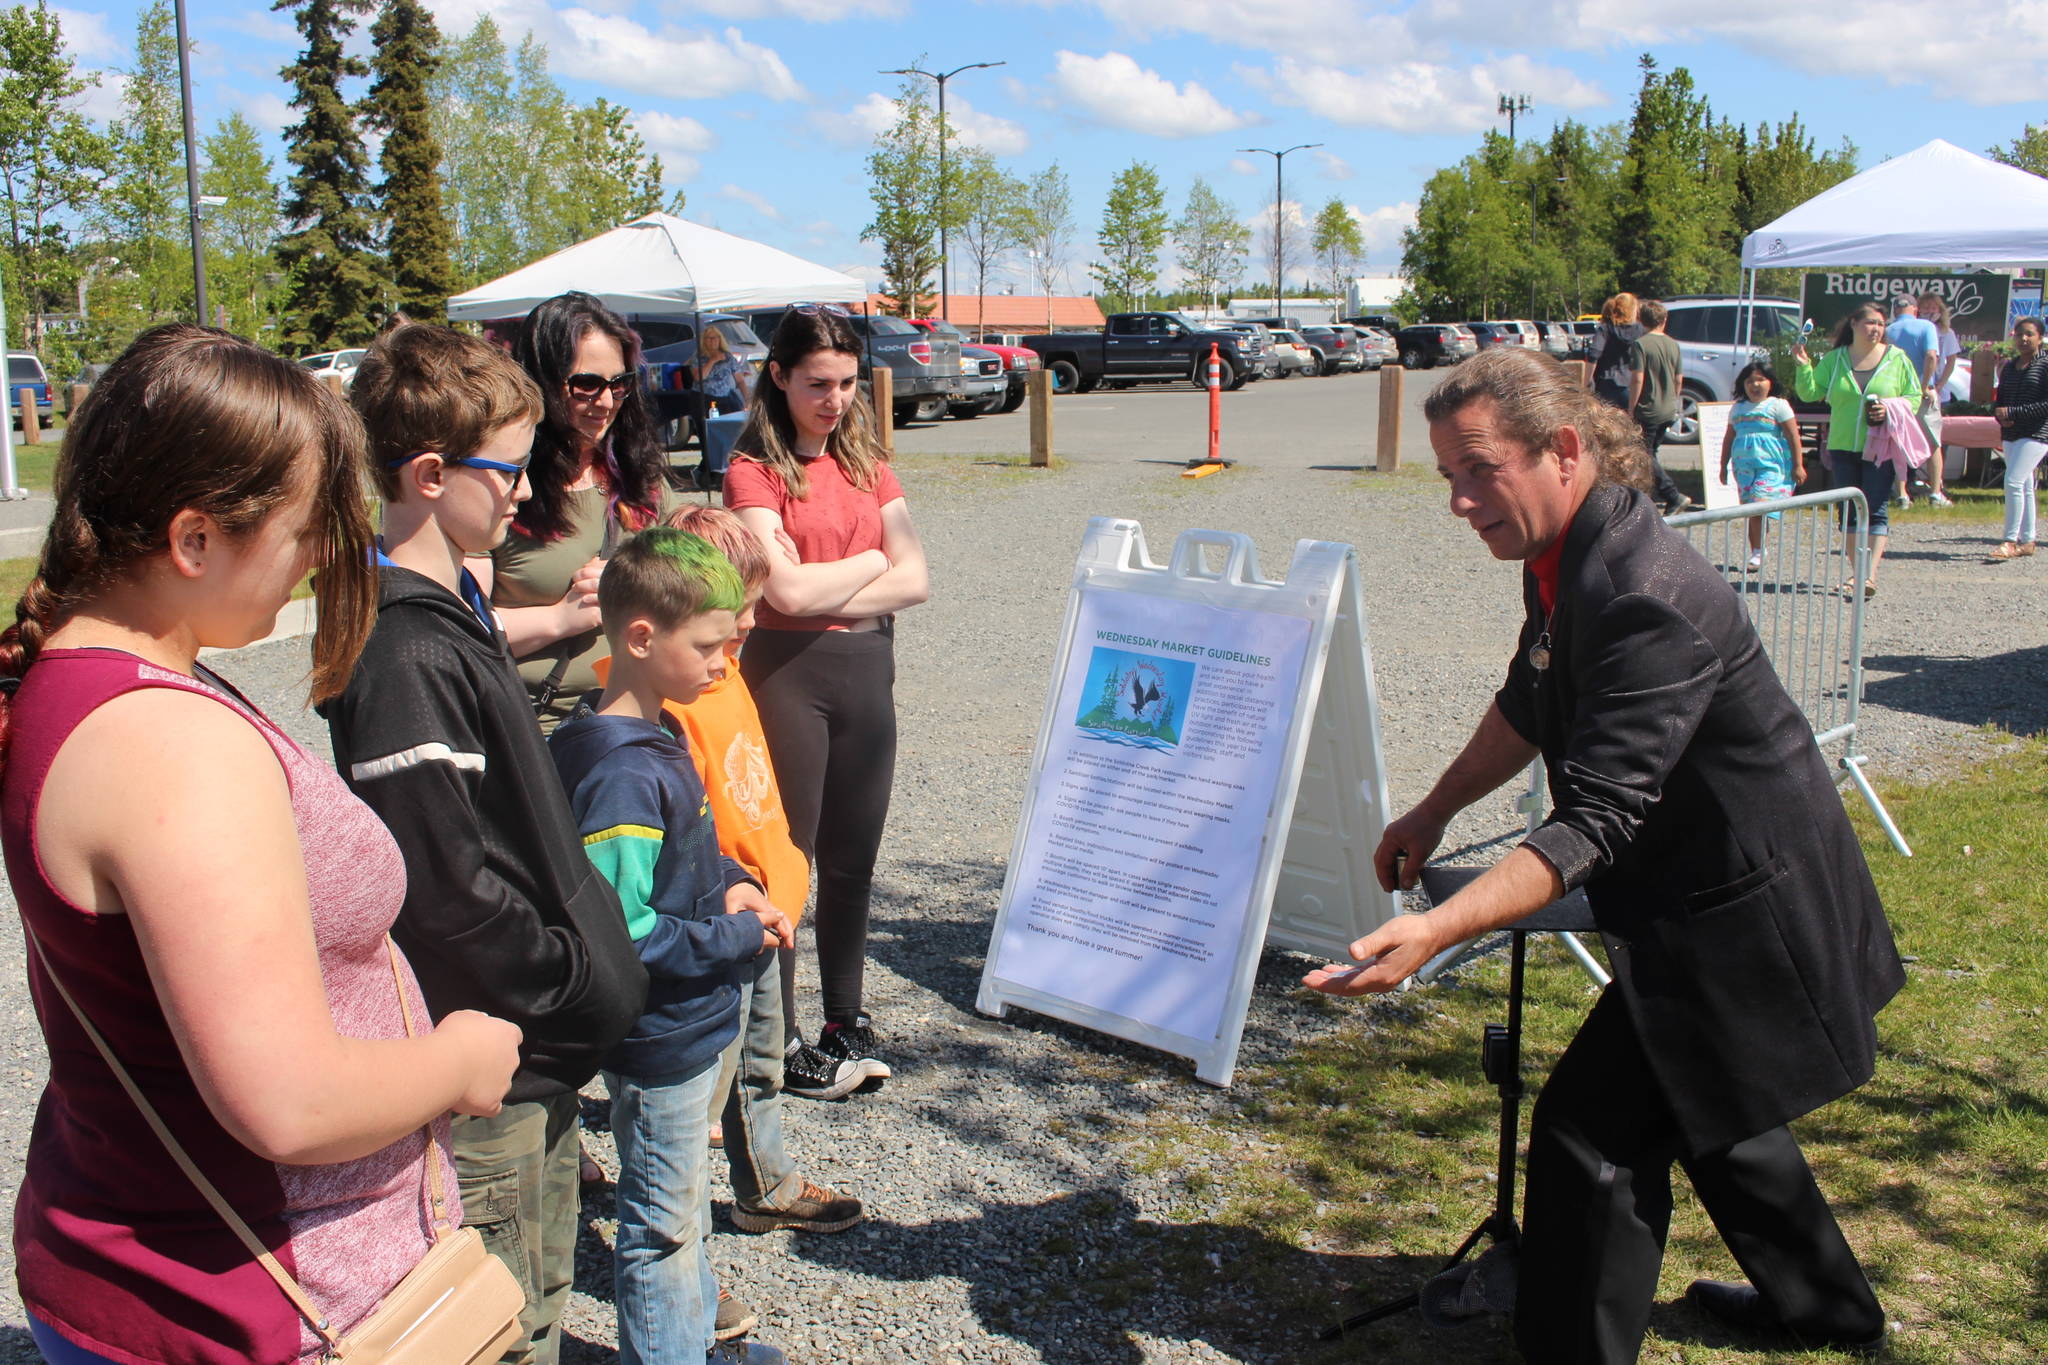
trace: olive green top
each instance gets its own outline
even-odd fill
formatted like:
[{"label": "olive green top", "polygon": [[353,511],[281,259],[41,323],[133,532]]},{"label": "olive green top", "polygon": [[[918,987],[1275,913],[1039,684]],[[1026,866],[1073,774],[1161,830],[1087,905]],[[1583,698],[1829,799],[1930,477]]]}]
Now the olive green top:
[{"label": "olive green top", "polygon": [[[514,527],[491,556],[493,563],[492,604],[499,609],[554,605],[562,600],[579,569],[606,548],[608,493],[598,486],[567,493],[572,517],[571,529],[557,540],[541,543]],[[611,653],[601,629],[594,628],[547,646],[518,661],[518,670],[536,704],[549,677],[565,657],[568,661],[549,707],[539,716],[543,731],[548,732],[571,711],[580,695],[598,686],[594,664]],[[665,484],[659,491],[658,520],[667,517],[681,499]],[[628,534],[621,526],[613,535],[614,544]]]}]

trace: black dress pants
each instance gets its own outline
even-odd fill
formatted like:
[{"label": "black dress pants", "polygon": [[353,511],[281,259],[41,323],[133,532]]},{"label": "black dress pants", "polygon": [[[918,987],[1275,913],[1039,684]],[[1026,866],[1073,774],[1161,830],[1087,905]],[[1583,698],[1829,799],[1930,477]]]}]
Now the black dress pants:
[{"label": "black dress pants", "polygon": [[1687,1158],[1678,1127],[1647,1064],[1622,997],[1611,986],[1603,995],[1545,1083],[1533,1112],[1514,1331],[1523,1356],[1538,1365],[1623,1365],[1636,1360],[1654,1301],[1671,1208],[1671,1166],[1679,1163],[1747,1278],[1792,1334],[1808,1344],[1873,1338],[1883,1330],[1883,1312],[1790,1132],[1783,1126],[1716,1152]]}]

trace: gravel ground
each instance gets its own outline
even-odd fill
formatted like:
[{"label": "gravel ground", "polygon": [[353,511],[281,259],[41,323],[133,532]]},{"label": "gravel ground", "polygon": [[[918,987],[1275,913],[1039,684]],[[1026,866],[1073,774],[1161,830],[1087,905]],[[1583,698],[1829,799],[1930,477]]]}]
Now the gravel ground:
[{"label": "gravel ground", "polygon": [[[876,903],[868,997],[897,1077],[882,1091],[833,1105],[789,1100],[791,1144],[806,1175],[864,1198],[869,1220],[838,1236],[739,1235],[725,1222],[722,1162],[713,1253],[723,1281],[762,1312],[760,1335],[804,1362],[1174,1362],[1291,1360],[1310,1325],[1273,1319],[1253,1297],[1234,1294],[1230,1265],[1249,1233],[1213,1224],[1214,1199],[1133,1160],[1129,1136],[1234,1112],[1232,1097],[1193,1081],[1188,1063],[1027,1014],[990,1022],[972,1010],[1079,536],[1092,512],[1140,519],[1158,560],[1181,529],[1212,526],[1251,534],[1270,573],[1284,569],[1297,536],[1352,542],[1361,555],[1389,778],[1397,808],[1420,795],[1486,706],[1517,629],[1515,579],[1448,516],[1433,474],[1360,475],[1353,467],[1365,389],[1334,381],[1282,398],[1257,385],[1233,411],[1252,416],[1236,470],[1189,482],[1172,470],[1199,432],[1201,394],[1149,392],[1061,400],[1063,469],[1022,471],[991,455],[945,456],[954,425],[902,433],[898,466],[934,563],[934,602],[905,616],[898,635],[902,753]],[[1993,528],[1943,529],[1904,522],[1870,619],[1866,750],[1878,775],[1927,775],[1978,750],[1968,736],[1987,722],[2026,732],[2048,729],[2039,565],[1981,566]],[[41,1048],[17,969],[0,982],[0,1043],[12,1056],[13,1081],[0,1095],[0,1185],[13,1192],[41,1077]],[[1292,986],[1303,959],[1266,954],[1240,1060],[1253,1068],[1332,1024]],[[609,1187],[585,1200],[586,1227],[565,1361],[610,1360]],[[295,641],[243,651],[218,665],[313,747],[325,750],[324,728],[299,708],[306,649]],[[1455,824],[1445,846],[1474,855],[1518,827],[1503,796]],[[0,1275],[0,1361],[32,1358],[9,1274]],[[1289,1249],[1303,1276],[1339,1291],[1353,1279],[1341,1255]],[[598,1160],[613,1161],[600,1090],[585,1105]],[[1255,420],[1285,401],[1304,428]],[[1116,1281],[1130,1293],[1074,1293],[1085,1281]],[[19,925],[7,914],[0,929],[18,963]],[[983,421],[976,444],[1002,443]],[[1259,1160],[1257,1143],[1227,1159]]]}]

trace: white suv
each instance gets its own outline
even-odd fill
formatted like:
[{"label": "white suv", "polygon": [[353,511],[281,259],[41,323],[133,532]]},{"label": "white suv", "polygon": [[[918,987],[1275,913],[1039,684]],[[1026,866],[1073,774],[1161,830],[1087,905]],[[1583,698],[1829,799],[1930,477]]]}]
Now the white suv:
[{"label": "white suv", "polygon": [[[1663,437],[1668,444],[1691,444],[1699,440],[1698,405],[1703,402],[1733,401],[1735,376],[1776,336],[1796,334],[1800,325],[1799,304],[1786,298],[1756,298],[1749,347],[1737,345],[1744,302],[1736,295],[1684,296],[1664,301],[1669,314],[1665,333],[1678,343],[1684,360],[1679,415]],[[1791,375],[1779,376],[1789,388]]]}]

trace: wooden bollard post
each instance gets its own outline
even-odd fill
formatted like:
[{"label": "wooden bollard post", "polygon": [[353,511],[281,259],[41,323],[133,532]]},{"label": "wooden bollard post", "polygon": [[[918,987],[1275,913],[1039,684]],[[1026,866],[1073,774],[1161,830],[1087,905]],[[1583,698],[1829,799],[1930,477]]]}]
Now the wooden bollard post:
[{"label": "wooden bollard post", "polygon": [[871,384],[874,413],[883,448],[893,456],[894,450],[894,425],[893,372],[886,364],[873,367]]},{"label": "wooden bollard post", "polygon": [[66,411],[67,421],[73,418],[89,393],[89,386],[81,383],[75,383],[69,386],[69,395]]},{"label": "wooden bollard post", "polygon": [[15,390],[20,412],[20,418],[24,444],[29,445],[38,444],[41,437],[33,388],[22,387]]},{"label": "wooden bollard post", "polygon": [[1975,404],[1990,405],[1995,400],[1997,380],[2001,358],[1999,351],[1993,346],[1979,346],[1971,355],[1972,364],[1970,401]]},{"label": "wooden bollard post", "polygon": [[1053,455],[1053,397],[1052,376],[1049,370],[1040,368],[1027,376],[1027,390],[1029,407],[1030,461],[1032,467],[1043,468],[1050,467]]},{"label": "wooden bollard post", "polygon": [[1576,375],[1578,387],[1583,391],[1590,389],[1591,383],[1592,367],[1590,362],[1582,359],[1568,362]]},{"label": "wooden bollard post", "polygon": [[1392,472],[1398,469],[1400,460],[1399,448],[1400,440],[1402,395],[1405,370],[1397,363],[1382,366],[1380,372],[1378,425],[1375,467],[1378,472]]}]

